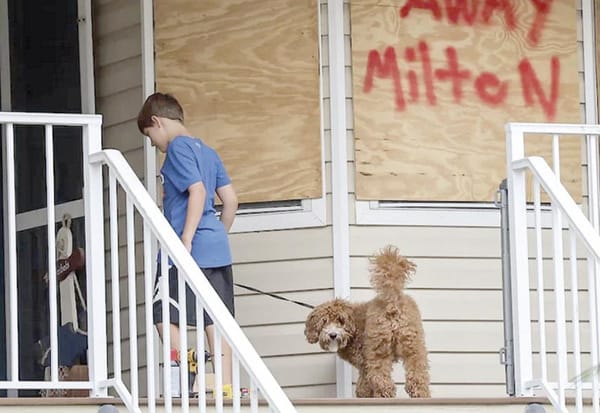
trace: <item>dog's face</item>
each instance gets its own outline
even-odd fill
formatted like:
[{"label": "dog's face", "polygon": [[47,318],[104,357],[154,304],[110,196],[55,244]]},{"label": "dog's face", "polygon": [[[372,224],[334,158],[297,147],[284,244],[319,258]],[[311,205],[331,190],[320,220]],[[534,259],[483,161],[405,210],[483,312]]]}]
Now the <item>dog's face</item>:
[{"label": "dog's face", "polygon": [[352,310],[349,304],[343,300],[338,299],[322,304],[313,309],[307,318],[304,331],[306,338],[309,343],[313,344],[318,342],[322,349],[328,351],[338,351],[346,347],[349,341],[356,333],[356,328],[353,315]]}]

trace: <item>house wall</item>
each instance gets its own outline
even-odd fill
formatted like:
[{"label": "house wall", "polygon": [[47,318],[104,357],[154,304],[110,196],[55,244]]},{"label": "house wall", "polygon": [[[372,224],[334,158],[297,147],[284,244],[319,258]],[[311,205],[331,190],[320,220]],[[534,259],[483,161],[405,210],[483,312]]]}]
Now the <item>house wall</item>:
[{"label": "house wall", "polygon": [[[438,226],[421,222],[417,225],[357,225],[355,216],[354,149],[351,72],[350,1],[344,1],[344,17],[347,112],[348,127],[346,140],[350,220],[350,274],[351,298],[357,301],[372,296],[367,275],[368,257],[385,244],[394,244],[417,265],[417,273],[408,290],[421,308],[430,356],[433,397],[484,396],[504,396],[504,368],[499,362],[498,350],[503,346],[501,251],[499,227],[494,225],[475,227],[458,223]],[[332,209],[331,149],[329,105],[327,0],[320,0],[323,83],[322,97],[323,101],[324,163],[326,174],[327,224],[323,227],[236,233],[231,235],[235,281],[311,304],[317,304],[334,297],[333,257],[331,217],[337,212]],[[94,15],[97,107],[104,116],[104,146],[122,150],[139,175],[143,176],[143,147],[135,123],[136,110],[142,102],[140,20],[139,2],[124,0],[94,0]],[[307,343],[303,335],[304,321],[309,310],[291,303],[236,288],[236,318],[290,398],[336,396],[336,356]],[[424,216],[434,222],[441,212],[434,208],[426,209]],[[403,378],[400,366],[394,374],[401,390]],[[123,349],[129,343],[124,336]],[[577,41],[581,52],[581,36]]]},{"label": "house wall", "polygon": [[[432,390],[433,397],[506,396],[504,366],[499,363],[499,349],[504,346],[503,327],[501,245],[499,225],[473,226],[458,222],[436,227],[440,211],[433,206],[423,214],[425,223],[410,225],[357,225],[355,215],[355,173],[351,72],[350,1],[344,1],[344,24],[346,57],[347,137],[348,174],[350,222],[350,272],[351,298],[356,301],[372,297],[368,279],[368,256],[386,244],[394,244],[417,265],[417,272],[408,290],[420,306],[430,355]],[[329,118],[324,118],[327,204],[328,227],[324,228],[262,232],[232,235],[236,281],[266,290],[278,292],[295,300],[316,304],[334,296],[331,218],[332,214],[331,191],[331,147]],[[321,351],[318,346],[307,344],[303,336],[304,320],[308,310],[295,305],[239,290],[236,299],[238,320],[288,394],[293,397],[336,397],[335,355]],[[322,26],[324,112],[329,115],[327,44],[327,2],[322,0]],[[581,27],[581,3],[577,2],[578,48],[581,91],[580,102],[583,122],[583,61]],[[407,397],[401,389],[403,382],[402,368],[398,366],[393,373],[403,397]]]}]

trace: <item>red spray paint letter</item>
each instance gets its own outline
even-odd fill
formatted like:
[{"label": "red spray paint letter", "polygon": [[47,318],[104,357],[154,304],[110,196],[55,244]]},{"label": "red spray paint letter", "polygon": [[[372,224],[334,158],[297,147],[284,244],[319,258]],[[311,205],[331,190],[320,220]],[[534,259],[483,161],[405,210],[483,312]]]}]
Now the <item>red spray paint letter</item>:
[{"label": "red spray paint letter", "polygon": [[373,80],[374,76],[381,78],[391,78],[394,86],[396,109],[400,111],[404,110],[405,106],[405,103],[400,81],[400,73],[397,64],[397,60],[395,51],[393,47],[387,47],[384,53],[384,60],[382,62],[380,53],[376,50],[371,50],[368,55],[367,70],[363,86],[363,90],[365,93],[369,93],[373,86]]},{"label": "red spray paint letter", "polygon": [[475,79],[475,88],[480,99],[484,102],[492,106],[497,106],[505,100],[508,90],[508,81],[501,82],[495,74],[488,72],[483,72]]},{"label": "red spray paint letter", "polygon": [[436,0],[408,0],[404,6],[400,10],[400,16],[405,19],[409,14],[412,8],[430,10],[436,20],[441,20],[442,16],[441,8]]},{"label": "red spray paint letter", "polygon": [[462,82],[469,79],[471,75],[470,71],[465,69],[461,70],[460,71],[456,49],[452,47],[448,47],[446,50],[446,54],[448,65],[448,69],[437,69],[435,72],[436,77],[440,80],[450,80],[452,83],[452,92],[455,102],[460,102],[463,94]]},{"label": "red spray paint letter", "polygon": [[536,95],[545,113],[547,120],[553,120],[556,114],[556,106],[559,94],[560,60],[554,55],[551,59],[551,77],[550,96],[546,97],[542,88],[539,80],[529,60],[525,58],[521,61],[518,67],[520,74],[524,99],[526,104],[530,106],[534,104],[534,94]]},{"label": "red spray paint letter", "polygon": [[468,1],[470,0],[445,0],[446,10],[448,19],[450,23],[455,24],[460,24],[460,18],[462,14],[462,17],[469,26],[472,26],[475,22],[479,6],[479,0],[471,0],[471,6],[469,10]]},{"label": "red spray paint letter", "polygon": [[[409,92],[410,102],[414,102],[418,101],[419,95],[418,80],[417,73],[413,70],[408,70],[407,77],[409,84]],[[415,48],[411,47],[407,47],[405,50],[405,58],[407,62],[411,63],[417,60]]]},{"label": "red spray paint letter", "polygon": [[536,10],[534,21],[528,33],[528,39],[531,44],[535,45],[539,42],[542,30],[546,20],[546,18],[550,13],[552,5],[553,0],[531,0]]},{"label": "red spray paint letter", "polygon": [[429,53],[429,49],[427,43],[421,40],[418,45],[419,51],[421,55],[423,74],[425,84],[426,96],[429,104],[434,105],[436,104],[436,96],[434,91],[433,82],[433,70],[431,64],[431,59]]}]

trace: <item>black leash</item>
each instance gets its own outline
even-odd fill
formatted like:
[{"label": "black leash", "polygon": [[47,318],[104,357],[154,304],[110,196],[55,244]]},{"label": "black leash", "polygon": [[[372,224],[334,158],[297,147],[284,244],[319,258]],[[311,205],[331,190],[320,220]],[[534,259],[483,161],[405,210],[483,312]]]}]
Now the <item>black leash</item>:
[{"label": "black leash", "polygon": [[233,283],[235,285],[242,288],[262,294],[270,296],[277,299],[294,303],[298,305],[312,309],[316,308],[315,307],[315,306],[298,301],[292,300],[288,298],[271,293],[262,291],[253,287],[237,283]]}]

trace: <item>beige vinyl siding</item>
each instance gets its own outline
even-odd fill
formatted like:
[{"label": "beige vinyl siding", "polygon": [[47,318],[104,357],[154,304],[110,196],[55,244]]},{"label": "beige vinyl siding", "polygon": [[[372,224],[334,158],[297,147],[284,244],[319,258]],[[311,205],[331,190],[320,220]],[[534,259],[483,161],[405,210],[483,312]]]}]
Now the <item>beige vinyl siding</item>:
[{"label": "beige vinyl siding", "polygon": [[114,0],[109,2],[93,1],[93,13],[95,69],[97,112],[103,115],[103,147],[121,150],[139,176],[143,176],[143,141],[136,125],[137,114],[143,100],[142,83],[141,48],[140,3],[124,0]]},{"label": "beige vinyl siding", "polygon": [[[96,112],[103,115],[103,147],[117,149],[121,151],[139,178],[144,180],[144,158],[143,139],[137,128],[136,120],[138,111],[143,101],[142,79],[141,17],[140,2],[127,0],[92,0],[93,16],[94,64],[96,103]],[[143,302],[143,275],[139,272],[143,265],[143,249],[140,218],[136,213],[135,220],[136,277],[137,281],[136,292],[138,304],[137,310],[138,352],[140,371],[140,391],[143,396],[146,392],[146,376],[145,371],[146,361],[145,340],[142,339],[145,333]],[[119,247],[120,301],[122,307],[127,301],[127,279],[125,197],[121,194],[118,199],[119,223]],[[128,312],[121,310],[121,349],[124,378],[128,384],[129,360]],[[109,371],[113,372],[112,347],[112,303],[109,297],[107,304],[107,330],[109,346]],[[106,255],[107,294],[110,298],[110,255]],[[110,241],[107,221],[105,236],[105,244],[108,252]],[[105,197],[105,211],[108,211],[108,197]]]},{"label": "beige vinyl siding", "polygon": [[[234,260],[234,281],[247,285],[295,300],[311,304],[319,304],[333,297],[331,246],[331,227],[236,234],[230,235]],[[236,319],[279,383],[290,397],[335,397],[335,354],[321,352],[316,345],[308,344],[304,337],[304,321],[310,310],[299,305],[236,287],[235,292]]]},{"label": "beige vinyl siding", "polygon": [[[582,122],[585,122],[585,98],[584,65],[583,40],[583,26],[582,22],[583,18],[582,7],[582,0],[577,0],[576,4],[577,16],[577,40],[578,58],[580,93],[580,109]],[[587,206],[589,199],[587,184],[588,163],[587,158],[587,152],[585,146],[584,146],[581,159],[583,180],[582,178],[582,195],[581,204],[584,205],[584,211],[587,210]],[[598,51],[596,51],[596,74],[598,71]],[[596,13],[595,24],[596,26],[600,20]],[[596,92],[598,98],[598,86],[598,81],[596,81]],[[598,41],[594,39],[591,39],[597,47]],[[598,28],[596,27],[596,39],[598,39]],[[596,6],[596,12],[598,11],[598,7]]]}]

